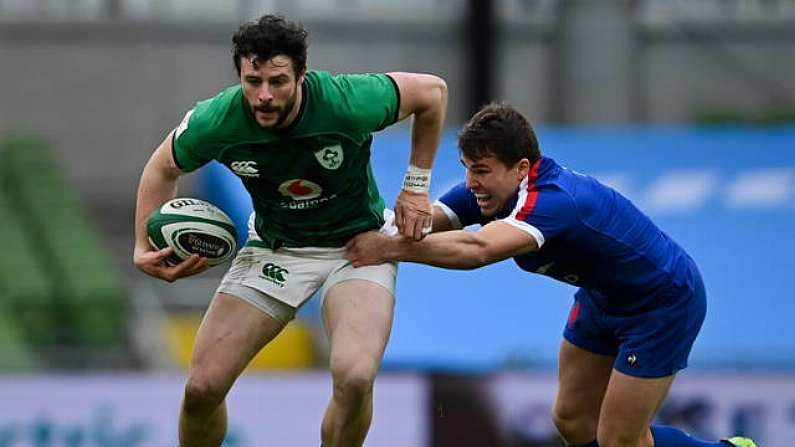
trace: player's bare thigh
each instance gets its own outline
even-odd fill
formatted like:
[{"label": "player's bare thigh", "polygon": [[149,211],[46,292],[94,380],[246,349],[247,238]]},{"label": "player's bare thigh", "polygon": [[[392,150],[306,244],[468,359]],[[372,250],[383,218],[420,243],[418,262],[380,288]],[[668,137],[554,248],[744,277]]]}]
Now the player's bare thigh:
[{"label": "player's bare thigh", "polygon": [[559,356],[559,389],[555,404],[554,415],[555,422],[567,442],[574,445],[584,444],[596,440],[600,412],[603,400],[611,375],[614,357],[590,352],[576,346],[564,339],[561,344]]},{"label": "player's bare thigh", "polygon": [[220,391],[224,394],[257,352],[283,329],[284,324],[245,301],[225,293],[217,293],[207,311],[197,333],[189,373],[189,380],[200,381],[199,386],[220,387]]},{"label": "player's bare thigh", "polygon": [[330,339],[332,370],[336,369],[334,363],[338,361],[348,362],[355,361],[367,362],[362,367],[378,368],[391,332],[394,306],[394,295],[389,289],[370,281],[359,279],[350,279],[331,286],[327,292],[323,304],[323,318]]},{"label": "player's bare thigh", "polygon": [[655,415],[666,396],[676,375],[672,375],[656,378],[646,378],[629,376],[617,370],[613,370],[601,409],[598,438],[605,445],[631,445],[633,438],[638,440],[637,447],[651,447],[653,443],[649,429],[651,423]]}]

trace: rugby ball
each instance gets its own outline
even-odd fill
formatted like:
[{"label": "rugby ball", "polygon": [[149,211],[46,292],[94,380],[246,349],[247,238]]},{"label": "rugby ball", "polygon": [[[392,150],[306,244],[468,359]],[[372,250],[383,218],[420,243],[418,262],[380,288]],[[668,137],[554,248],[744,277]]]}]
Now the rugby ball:
[{"label": "rugby ball", "polygon": [[175,265],[195,253],[206,258],[209,266],[217,265],[226,261],[236,253],[236,231],[233,221],[220,209],[209,202],[192,198],[177,198],[168,201],[154,211],[149,217],[147,223],[147,232],[150,244],[158,250],[171,246],[175,252],[166,260],[169,265]]}]

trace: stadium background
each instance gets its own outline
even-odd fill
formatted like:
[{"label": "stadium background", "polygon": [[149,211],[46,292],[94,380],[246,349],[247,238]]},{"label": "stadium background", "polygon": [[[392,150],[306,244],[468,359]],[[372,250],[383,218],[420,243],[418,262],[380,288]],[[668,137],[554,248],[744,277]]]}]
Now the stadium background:
[{"label": "stadium background", "polygon": [[[224,267],[172,285],[149,279],[131,267],[132,219],[138,176],[150,152],[194,103],[235,82],[228,46],[237,24],[268,11],[302,20],[310,32],[310,67],[336,72],[405,70],[433,72],[446,78],[450,91],[448,130],[437,158],[432,193],[435,198],[463,175],[455,149],[455,132],[474,108],[490,99],[511,101],[536,123],[543,151],[570,167],[594,175],[630,196],[697,259],[706,279],[710,301],[707,321],[691,356],[691,367],[677,380],[659,418],[710,437],[740,432],[757,437],[765,447],[785,447],[795,436],[795,299],[790,277],[795,234],[795,2],[789,0],[502,0],[498,1],[272,0],[0,0],[0,247],[0,446],[172,446],[186,359],[195,327]],[[367,446],[557,446],[548,413],[555,392],[555,354],[573,290],[544,278],[522,274],[510,261],[473,272],[455,272],[402,264],[394,330],[376,387],[376,415]],[[316,301],[311,302],[283,336],[258,357],[231,395],[230,446],[317,444],[319,422],[330,388]],[[386,202],[393,202],[407,158],[408,129],[404,124],[375,136],[373,166]],[[181,181],[180,195],[210,198],[240,220],[249,206],[236,181],[213,165]]]}]

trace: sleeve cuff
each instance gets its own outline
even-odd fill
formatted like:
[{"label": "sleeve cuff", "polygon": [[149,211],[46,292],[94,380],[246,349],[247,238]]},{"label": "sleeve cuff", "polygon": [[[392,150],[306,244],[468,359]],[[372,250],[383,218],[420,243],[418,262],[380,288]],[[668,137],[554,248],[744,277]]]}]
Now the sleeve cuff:
[{"label": "sleeve cuff", "polygon": [[512,217],[507,217],[509,218],[502,219],[502,221],[523,231],[532,236],[536,241],[539,249],[544,245],[545,239],[542,233],[535,227],[531,225],[526,222],[518,220]]},{"label": "sleeve cuff", "polygon": [[436,200],[432,205],[439,207],[449,219],[454,229],[462,229],[463,227],[456,213],[444,203],[438,200]]},{"label": "sleeve cuff", "polygon": [[397,103],[394,116],[390,125],[397,123],[400,117],[401,97],[401,93],[398,85],[396,81],[388,74],[384,74],[391,82],[395,90]]},{"label": "sleeve cuff", "polygon": [[172,160],[173,158],[175,164],[181,171],[185,172],[185,168],[184,167],[179,161],[176,152],[175,143],[177,136],[177,132],[176,130],[172,132],[171,148]]}]

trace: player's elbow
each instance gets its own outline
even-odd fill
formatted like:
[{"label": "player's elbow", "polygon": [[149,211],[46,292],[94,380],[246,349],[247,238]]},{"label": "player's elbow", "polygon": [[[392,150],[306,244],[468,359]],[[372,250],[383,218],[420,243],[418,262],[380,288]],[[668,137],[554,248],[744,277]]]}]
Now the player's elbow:
[{"label": "player's elbow", "polygon": [[432,97],[432,103],[438,105],[442,107],[446,107],[448,95],[448,88],[446,82],[443,78],[433,75],[429,75],[429,87]]},{"label": "player's elbow", "polygon": [[421,84],[418,106],[416,112],[421,113],[428,111],[442,111],[446,109],[448,93],[448,88],[445,80],[438,76],[430,74],[421,74],[419,79]]},{"label": "player's elbow", "polygon": [[448,87],[445,80],[438,76],[434,75],[430,75],[431,77],[431,81],[434,87],[438,93],[440,98],[446,99],[448,95]]},{"label": "player's elbow", "polygon": [[175,183],[182,174],[182,171],[175,167],[170,166],[153,159],[145,166],[142,176],[142,181],[152,181],[170,183]]}]

